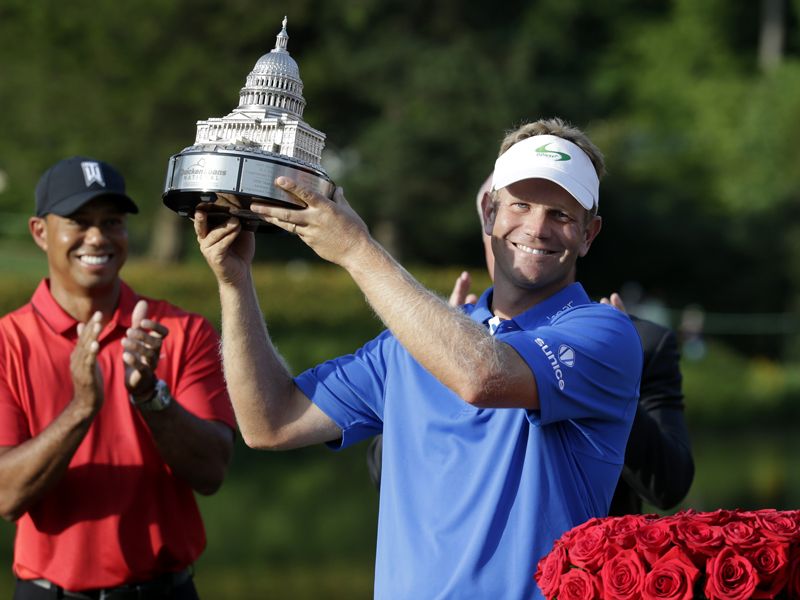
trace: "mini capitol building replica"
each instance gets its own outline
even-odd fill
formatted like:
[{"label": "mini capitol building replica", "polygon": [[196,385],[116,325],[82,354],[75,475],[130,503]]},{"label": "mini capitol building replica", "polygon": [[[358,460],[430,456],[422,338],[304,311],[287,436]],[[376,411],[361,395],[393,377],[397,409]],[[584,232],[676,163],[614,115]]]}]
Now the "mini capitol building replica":
[{"label": "mini capitol building replica", "polygon": [[302,118],[305,106],[298,66],[287,51],[288,36],[284,17],[283,28],[277,36],[276,47],[258,60],[239,93],[239,105],[225,117],[197,121],[196,139],[193,145],[170,157],[162,200],[165,205],[184,217],[191,217],[196,210],[234,215],[248,228],[255,230],[269,229],[262,218],[249,210],[251,202],[274,202],[302,208],[302,204],[293,196],[274,184],[277,177],[288,176],[301,185],[329,198],[336,187],[321,166],[321,156],[324,146],[325,134],[309,126]]},{"label": "mini capitol building replica", "polygon": [[246,79],[246,83],[239,93],[239,105],[229,114],[224,117],[198,121],[195,145],[208,144],[255,146],[267,151],[298,159],[317,169],[321,169],[320,161],[325,139],[325,134],[309,126],[302,118],[306,103],[302,95],[303,85],[297,64],[287,51],[288,37],[286,28],[287,20],[284,16],[281,32],[277,35],[274,49],[260,58]]}]

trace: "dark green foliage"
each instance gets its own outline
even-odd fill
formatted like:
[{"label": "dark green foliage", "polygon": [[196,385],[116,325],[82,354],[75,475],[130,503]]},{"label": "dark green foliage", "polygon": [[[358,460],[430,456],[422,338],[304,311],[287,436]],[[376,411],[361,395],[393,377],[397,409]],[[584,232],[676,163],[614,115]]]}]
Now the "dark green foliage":
[{"label": "dark green foliage", "polygon": [[[524,120],[558,114],[588,129],[607,155],[610,174],[603,185],[601,210],[607,226],[582,269],[582,277],[598,295],[633,279],[673,307],[697,302],[714,311],[751,310],[779,312],[795,305],[798,257],[789,213],[799,204],[800,70],[796,7],[788,4],[785,19],[785,57],[777,69],[759,69],[760,14],[758,3],[617,0],[593,5],[575,1],[512,2],[488,8],[483,3],[360,0],[345,7],[313,0],[294,2],[289,15],[290,48],[304,76],[308,122],[328,133],[326,164],[378,236],[405,260],[441,265],[482,263],[472,202],[475,189],[491,168],[503,131]],[[33,185],[42,169],[64,155],[81,152],[101,156],[122,166],[145,213],[133,230],[134,248],[142,253],[150,243],[148,220],[159,218],[160,192],[167,157],[192,142],[196,119],[229,113],[248,70],[273,44],[284,8],[242,0],[226,3],[153,0],[103,5],[82,1],[70,3],[69,10],[55,2],[26,3],[13,0],[0,7],[0,107],[0,167],[7,175],[7,187],[0,195],[0,210],[24,215],[29,209]],[[278,243],[270,258],[282,261],[291,253]],[[4,236],[19,230],[7,224]]]},{"label": "dark green foliage", "polygon": [[[305,0],[293,3],[289,16],[290,50],[300,64],[308,104],[306,120],[328,134],[326,165],[375,232],[401,259],[430,264],[482,264],[472,201],[475,189],[491,168],[503,131],[527,119],[558,114],[588,129],[606,154],[610,173],[603,185],[601,209],[606,227],[581,269],[581,277],[597,296],[633,280],[674,308],[697,302],[708,310],[782,312],[796,305],[799,254],[793,236],[800,176],[797,140],[800,136],[800,45],[795,4],[786,6],[784,59],[776,69],[761,70],[758,61],[761,12],[757,3],[619,0],[596,4],[573,1],[512,2],[488,8],[483,3],[362,0],[345,6]],[[0,167],[8,179],[0,198],[4,238],[18,237],[39,172],[58,158],[75,153],[98,155],[122,166],[145,215],[133,223],[134,250],[144,252],[149,245],[152,219],[161,218],[160,194],[167,157],[192,142],[195,120],[230,112],[249,68],[272,47],[285,8],[242,0],[225,3],[153,0],[100,5],[84,1],[70,3],[69,10],[51,0],[34,4],[11,0],[0,7],[0,129]],[[293,255],[311,259],[311,254],[279,242],[259,257],[283,262]],[[791,343],[772,350],[790,352]],[[191,228],[182,231],[191,246]]]}]

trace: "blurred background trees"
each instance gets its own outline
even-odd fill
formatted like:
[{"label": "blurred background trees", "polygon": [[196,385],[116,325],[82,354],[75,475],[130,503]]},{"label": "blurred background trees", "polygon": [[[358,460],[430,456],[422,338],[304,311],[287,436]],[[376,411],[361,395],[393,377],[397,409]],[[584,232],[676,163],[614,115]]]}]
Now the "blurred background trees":
[{"label": "blurred background trees", "polygon": [[[604,230],[579,268],[579,277],[595,298],[618,289],[632,306],[683,331],[687,402],[699,463],[698,480],[686,504],[698,508],[771,503],[785,509],[800,502],[800,481],[784,468],[798,444],[784,435],[767,449],[764,433],[778,422],[797,423],[800,368],[800,0],[732,2],[725,0],[607,0],[511,0],[495,5],[469,0],[355,0],[346,3],[300,0],[285,4],[237,0],[149,0],[112,2],[3,0],[0,9],[0,297],[5,312],[25,301],[43,268],[26,231],[36,182],[43,169],[64,156],[87,153],[120,166],[144,214],[131,221],[134,262],[125,275],[148,293],[169,298],[216,319],[216,294],[193,246],[191,226],[160,206],[168,156],[193,143],[196,120],[229,113],[254,62],[273,47],[283,16],[288,15],[289,48],[305,82],[306,121],[328,135],[323,164],[379,238],[424,281],[443,293],[462,266],[479,276],[483,262],[473,195],[493,165],[504,131],[532,118],[560,116],[587,130],[606,155],[609,173],[600,190]],[[212,542],[206,562],[238,574],[253,553],[279,565],[300,553],[315,561],[347,537],[343,559],[366,564],[365,570],[340,569],[369,589],[374,501],[359,448],[347,458],[331,461],[315,451],[268,458],[270,476],[259,485],[263,457],[242,449],[220,499],[205,500]],[[297,370],[363,342],[379,328],[350,283],[323,267],[291,237],[265,236],[258,245],[266,297],[278,287],[282,297],[266,309],[277,341]],[[236,543],[252,531],[235,519],[242,514],[258,515],[254,546]],[[351,497],[330,494],[363,479],[364,488]],[[737,437],[713,434],[714,426],[737,427]],[[315,512],[322,501],[349,513]],[[742,475],[744,461],[755,460],[752,481]],[[157,259],[170,277],[151,276]],[[348,589],[334,574],[330,588]],[[318,297],[326,298],[327,311],[319,312]],[[724,486],[741,486],[721,499]],[[366,528],[348,536],[360,519]],[[247,508],[223,508],[230,500]],[[299,536],[305,544],[286,549]]]},{"label": "blurred background trees", "polygon": [[[610,173],[603,187],[601,208],[606,228],[580,274],[595,294],[633,281],[671,307],[698,302],[708,311],[779,313],[797,307],[800,248],[796,235],[800,188],[800,33],[796,0],[732,3],[721,0],[649,0],[505,2],[495,10],[477,1],[361,0],[342,6],[317,0],[298,0],[287,6],[239,0],[224,3],[181,0],[110,3],[6,0],[0,8],[0,162],[4,235],[11,236],[30,207],[32,189],[41,170],[62,156],[79,153],[101,156],[121,166],[145,212],[135,231],[135,249],[163,260],[181,259],[181,244],[164,238],[174,217],[159,206],[167,157],[193,142],[195,120],[225,114],[235,106],[238,90],[258,57],[271,49],[284,13],[289,13],[289,50],[300,65],[308,104],[306,120],[329,135],[324,163],[375,232],[403,260],[411,263],[480,265],[481,256],[471,198],[492,165],[503,131],[525,120],[557,114],[588,130],[607,155]],[[770,352],[790,349],[772,341]]]}]

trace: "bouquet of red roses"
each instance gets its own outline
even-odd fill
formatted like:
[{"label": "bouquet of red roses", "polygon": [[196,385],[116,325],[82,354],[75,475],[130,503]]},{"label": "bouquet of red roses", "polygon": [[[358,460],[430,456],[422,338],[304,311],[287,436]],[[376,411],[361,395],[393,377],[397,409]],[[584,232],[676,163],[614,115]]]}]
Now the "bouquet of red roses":
[{"label": "bouquet of red roses", "polygon": [[756,511],[720,510],[713,512],[683,511],[672,516],[638,515],[593,519],[566,532],[539,563],[535,578],[547,600],[634,600],[689,600],[695,598],[714,600],[742,600],[746,598],[800,599],[800,511],[780,511],[765,509]]}]

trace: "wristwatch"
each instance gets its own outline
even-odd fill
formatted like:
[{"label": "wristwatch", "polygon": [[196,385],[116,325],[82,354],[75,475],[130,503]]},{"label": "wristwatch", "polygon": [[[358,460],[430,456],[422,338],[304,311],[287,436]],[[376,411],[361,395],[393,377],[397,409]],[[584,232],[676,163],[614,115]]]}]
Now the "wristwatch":
[{"label": "wristwatch", "polygon": [[163,380],[159,379],[156,383],[153,395],[150,399],[142,402],[136,402],[131,394],[129,401],[140,410],[150,412],[156,412],[161,411],[169,407],[172,402],[172,397],[167,383]]}]

